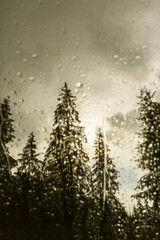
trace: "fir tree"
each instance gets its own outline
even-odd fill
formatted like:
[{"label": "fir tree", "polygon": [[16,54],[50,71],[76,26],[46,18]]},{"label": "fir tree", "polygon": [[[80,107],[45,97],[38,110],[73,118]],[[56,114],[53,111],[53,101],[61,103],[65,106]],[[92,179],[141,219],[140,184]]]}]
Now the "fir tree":
[{"label": "fir tree", "polygon": [[33,132],[29,135],[25,148],[24,146],[23,153],[18,155],[22,157],[19,160],[19,162],[18,173],[22,175],[23,174],[29,177],[30,176],[34,176],[39,175],[41,171],[42,163],[38,158],[39,153],[38,155],[36,152],[37,147],[36,145],[35,138]]},{"label": "fir tree", "polygon": [[134,205],[132,216],[132,227],[134,235],[134,239],[139,240],[148,239],[154,239],[153,237],[154,233],[153,222],[152,216],[153,216],[152,212],[152,208],[149,206],[147,201],[144,202],[143,200],[139,199],[138,199],[136,208]]},{"label": "fir tree", "polygon": [[14,191],[13,182],[14,184],[12,173],[11,171],[14,166],[16,166],[16,162],[9,154],[9,152],[7,144],[14,140],[14,131],[12,115],[10,108],[9,101],[8,99],[4,99],[2,103],[0,105],[0,220],[1,224],[0,225],[0,234],[2,234],[3,235],[6,230],[6,225],[8,225],[12,222],[15,215],[14,214],[15,210],[14,209]]},{"label": "fir tree", "polygon": [[12,159],[9,155],[9,152],[7,146],[8,143],[14,140],[14,130],[13,123],[12,114],[10,110],[9,100],[8,99],[4,99],[0,107],[0,158],[1,170],[2,168],[1,174],[3,174],[4,170],[11,178],[11,168],[15,166],[16,164],[16,163],[13,158]]},{"label": "fir tree", "polygon": [[43,210],[42,201],[43,197],[42,195],[43,189],[43,185],[41,173],[42,169],[42,162],[38,159],[38,155],[36,152],[37,147],[36,145],[35,138],[33,132],[29,135],[26,145],[23,149],[23,153],[18,155],[20,155],[19,164],[16,176],[17,190],[17,197],[19,216],[19,224],[20,224],[19,228],[24,228],[26,232],[26,235],[30,238],[32,237],[34,240],[34,234],[36,234],[37,230],[37,229],[40,225],[43,215]]},{"label": "fir tree", "polygon": [[[97,132],[97,137],[95,143],[95,155],[94,160],[95,162],[93,166],[93,197],[95,200],[97,210],[95,218],[96,218],[97,230],[98,235],[96,239],[126,239],[126,232],[124,229],[127,214],[121,204],[116,197],[116,192],[118,191],[119,185],[117,178],[118,178],[118,173],[112,159],[109,155],[109,149],[106,144],[106,148],[107,152],[105,153],[104,137],[100,128]],[[106,168],[104,171],[104,165],[105,167],[104,161],[106,161]],[[103,197],[103,196],[105,193],[105,203]],[[104,178],[107,181],[104,184]],[[106,160],[105,158],[106,155]]]},{"label": "fir tree", "polygon": [[[93,168],[94,188],[93,192],[102,204],[103,200],[103,197],[104,193],[107,197],[115,195],[116,191],[118,191],[119,185],[117,180],[118,176],[118,171],[117,171],[112,158],[110,158],[109,153],[110,149],[109,151],[108,145],[107,148],[106,159],[103,158],[105,158],[104,147],[104,138],[101,129],[99,129],[97,133],[97,138],[95,142],[95,155],[94,160],[95,162]],[[104,173],[106,176],[106,189],[104,189]],[[104,171],[104,161],[106,161],[106,168]],[[106,172],[106,173],[104,172],[105,170]],[[105,194],[104,192],[105,190]]]},{"label": "fir tree", "polygon": [[153,100],[155,93],[151,94],[151,92],[143,88],[140,93],[139,100],[139,115],[140,115],[139,119],[141,122],[141,128],[139,132],[140,141],[138,147],[139,157],[137,161],[139,166],[142,170],[146,170],[147,173],[139,180],[137,188],[141,191],[135,197],[143,199],[146,201],[150,201],[152,205],[153,214],[152,218],[154,223],[154,234],[151,239],[159,239],[160,235],[160,103]]},{"label": "fir tree", "polygon": [[76,224],[75,221],[79,221],[76,215],[79,212],[84,201],[83,196],[85,195],[86,169],[85,165],[88,160],[88,157],[83,148],[83,129],[80,125],[79,115],[76,109],[76,98],[72,94],[66,83],[65,83],[61,90],[58,100],[59,102],[55,111],[54,121],[53,128],[51,135],[51,141],[45,155],[45,173],[47,181],[49,181],[50,190],[48,189],[51,194],[55,199],[55,204],[58,204],[57,207],[62,218],[59,222],[63,222],[62,225],[68,239],[80,239],[80,235],[77,235],[78,229],[81,225],[81,223]]}]

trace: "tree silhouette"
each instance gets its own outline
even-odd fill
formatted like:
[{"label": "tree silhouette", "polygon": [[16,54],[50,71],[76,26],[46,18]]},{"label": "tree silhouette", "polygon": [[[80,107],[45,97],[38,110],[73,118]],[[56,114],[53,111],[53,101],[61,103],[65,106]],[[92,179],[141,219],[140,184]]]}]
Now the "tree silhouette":
[{"label": "tree silhouette", "polygon": [[2,103],[0,105],[0,223],[1,221],[0,228],[0,234],[4,232],[7,232],[6,228],[7,224],[9,225],[13,219],[11,216],[14,216],[14,203],[13,205],[14,192],[12,174],[12,168],[16,166],[16,161],[9,155],[9,151],[7,145],[9,143],[14,139],[14,131],[12,115],[10,108],[9,101],[8,99],[4,99]]},{"label": "tree silhouette", "polygon": [[20,159],[19,157],[19,162],[18,173],[22,175],[24,174],[25,175],[29,177],[32,176],[40,175],[42,169],[42,163],[38,158],[39,153],[38,155],[36,152],[37,146],[36,148],[35,138],[33,132],[29,135],[25,148],[24,146],[23,153],[18,155],[22,157]]},{"label": "tree silhouette", "polygon": [[141,90],[139,98],[139,115],[140,115],[139,119],[141,122],[141,128],[139,132],[140,141],[138,145],[139,158],[137,159],[138,165],[140,168],[147,171],[147,173],[141,177],[138,183],[137,189],[141,190],[135,197],[143,199],[152,205],[152,225],[154,229],[152,239],[159,239],[160,235],[160,176],[160,103],[153,100],[155,93],[152,93],[144,88]]},{"label": "tree silhouette", "polygon": [[[10,157],[8,149],[6,145],[14,139],[14,131],[13,123],[12,114],[10,110],[9,100],[5,98],[1,104],[0,107],[0,145],[1,167],[11,178],[11,168],[15,166],[16,164],[16,163],[13,158]],[[1,173],[2,175],[2,170]]]},{"label": "tree silhouette", "polygon": [[154,234],[153,230],[152,213],[152,208],[149,206],[147,201],[143,202],[142,199],[138,199],[137,206],[135,207],[134,205],[132,216],[132,229],[134,233],[134,239],[139,240],[148,239],[153,239],[153,234]]},{"label": "tree silhouette", "polygon": [[64,87],[61,88],[61,92],[58,99],[59,103],[55,111],[54,121],[53,128],[51,135],[51,140],[48,148],[45,155],[45,172],[46,178],[49,182],[50,190],[49,191],[53,193],[56,200],[56,205],[59,210],[59,215],[63,218],[58,220],[62,223],[63,228],[66,233],[67,239],[81,239],[77,232],[80,234],[79,228],[81,227],[81,223],[76,224],[76,221],[80,221],[79,220],[76,215],[80,212],[81,204],[85,195],[86,171],[86,162],[88,161],[88,157],[83,148],[83,129],[80,125],[79,115],[77,111],[75,102],[76,98],[72,94],[66,83],[65,82]]},{"label": "tree silhouette", "polygon": [[18,206],[18,211],[20,228],[24,229],[25,233],[29,240],[32,237],[34,240],[34,235],[41,222],[41,215],[43,216],[42,196],[43,188],[42,178],[41,174],[42,170],[42,162],[38,159],[38,155],[36,152],[37,147],[36,146],[35,138],[33,132],[29,136],[26,145],[23,149],[23,153],[18,155],[20,156],[19,161],[19,165],[17,170],[16,179],[17,198]]},{"label": "tree silhouette", "polygon": [[18,240],[36,240],[40,239],[45,240],[127,240],[139,240],[148,239],[159,240],[160,234],[160,124],[160,103],[153,100],[155,95],[145,89],[141,90],[139,98],[139,119],[141,123],[139,134],[139,141],[137,149],[139,154],[137,159],[138,167],[145,171],[144,175],[139,179],[137,188],[139,191],[135,196],[137,199],[137,204],[134,208],[132,213],[128,214],[118,198],[119,184],[118,179],[119,173],[116,169],[114,161],[110,156],[110,150],[104,139],[103,133],[100,127],[97,131],[94,147],[95,151],[92,168],[88,163],[89,158],[84,149],[83,143],[85,138],[84,134],[84,130],[79,119],[79,114],[76,107],[76,97],[73,96],[66,82],[60,90],[60,94],[58,98],[58,104],[54,113],[54,119],[52,131],[50,137],[50,142],[44,157],[44,161],[40,161],[35,139],[33,131],[29,136],[22,153],[18,160],[14,160],[9,153],[8,145],[14,138],[14,130],[12,116],[8,99],[4,99],[0,106],[0,239],[5,240],[15,239]]},{"label": "tree silhouette", "polygon": [[[118,200],[116,196],[116,192],[117,192],[119,188],[118,177],[118,173],[112,159],[109,155],[109,150],[108,146],[106,147],[107,151],[105,160],[105,148],[104,137],[101,129],[98,129],[96,138],[95,143],[95,155],[94,160],[95,162],[93,166],[93,185],[92,192],[93,198],[95,202],[96,207],[96,211],[93,211],[97,220],[96,223],[96,234],[98,234],[97,239],[126,239],[126,233],[124,229],[124,225],[126,224],[126,217],[127,215],[123,207]],[[106,169],[104,169],[104,161],[106,161]],[[106,195],[105,202],[103,198],[104,193]],[[104,178],[106,182],[104,185]]]}]

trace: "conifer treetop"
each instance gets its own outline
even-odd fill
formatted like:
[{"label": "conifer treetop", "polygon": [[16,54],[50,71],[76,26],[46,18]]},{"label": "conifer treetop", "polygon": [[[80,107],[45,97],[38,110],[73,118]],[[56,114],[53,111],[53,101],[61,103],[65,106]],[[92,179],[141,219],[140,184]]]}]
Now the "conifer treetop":
[{"label": "conifer treetop", "polygon": [[12,124],[13,122],[12,115],[10,110],[9,99],[5,98],[1,104],[0,105],[0,153],[1,165],[3,161],[3,163],[6,167],[7,165],[9,175],[11,178],[11,166],[12,168],[16,164],[14,160],[14,159],[9,156],[9,152],[7,147],[6,144],[12,141],[14,137],[13,132],[14,134],[14,129]]},{"label": "conifer treetop", "polygon": [[54,125],[58,124],[60,125],[71,124],[69,125],[80,123],[79,116],[79,114],[77,110],[76,109],[76,105],[75,100],[76,102],[76,97],[72,95],[71,91],[68,87],[67,83],[65,82],[64,86],[60,89],[60,92],[58,100],[59,102],[55,111]]},{"label": "conifer treetop", "polygon": [[34,134],[35,133],[31,132],[28,138],[26,145],[23,149],[23,153],[18,155],[22,156],[21,157],[19,160],[21,166],[19,168],[19,172],[25,172],[23,173],[34,174],[38,172],[40,167],[41,162],[42,161],[38,160],[38,155],[40,155],[36,153],[37,146],[36,145]]},{"label": "conifer treetop", "polygon": [[[104,137],[101,129],[99,128],[97,131],[95,143],[95,155],[93,159],[95,160],[95,164],[93,166],[94,182],[96,183],[95,186],[96,187],[99,192],[100,190],[102,195],[103,184],[104,174],[104,160],[105,162],[104,145]],[[117,180],[119,171],[118,173],[112,159],[109,155],[109,149],[107,145],[106,162],[106,192],[110,195],[114,195],[119,188],[119,184]]]},{"label": "conifer treetop", "polygon": [[160,127],[160,103],[153,101],[153,98],[155,93],[151,94],[151,92],[143,88],[140,93],[139,99],[140,99],[139,105],[140,105],[139,109],[140,119],[142,122],[139,133],[140,138],[141,136],[141,141],[138,145],[137,149],[139,154],[137,161],[140,168],[149,171],[141,177],[138,182],[137,189],[141,191],[135,195],[136,199],[141,198],[145,200],[150,200],[153,204],[158,210],[158,204],[160,196],[160,188],[159,184],[160,180]]},{"label": "conifer treetop", "polygon": [[[69,90],[66,82],[62,88],[61,87],[60,94],[58,100],[59,102],[56,108],[55,113],[55,118],[51,135],[51,140],[45,154],[45,168],[46,174],[51,175],[54,179],[57,188],[62,188],[61,185],[65,186],[67,190],[70,186],[72,190],[76,188],[78,189],[82,189],[85,181],[84,178],[85,178],[86,168],[85,162],[88,162],[88,156],[85,152],[83,146],[83,135],[81,127],[79,124],[80,123],[78,111],[76,110],[76,106],[75,102],[76,98],[71,94],[71,90]],[[75,192],[76,190],[72,191]]]},{"label": "conifer treetop", "polygon": [[10,109],[9,100],[8,98],[5,98],[1,104],[0,111],[1,114],[0,115],[1,132],[1,139],[3,142],[5,144],[10,143],[8,142],[13,141],[14,137],[14,135],[13,135],[15,131],[13,127],[13,124],[14,120],[12,118],[12,114]]}]

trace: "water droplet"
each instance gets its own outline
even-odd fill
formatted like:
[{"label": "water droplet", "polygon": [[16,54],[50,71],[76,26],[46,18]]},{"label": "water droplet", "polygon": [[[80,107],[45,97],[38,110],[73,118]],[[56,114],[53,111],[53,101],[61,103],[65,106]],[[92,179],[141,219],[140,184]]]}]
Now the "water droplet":
[{"label": "water droplet", "polygon": [[25,57],[24,59],[23,57],[22,62],[26,63],[28,61]]},{"label": "water droplet", "polygon": [[85,78],[86,76],[86,74],[81,74],[81,78]]},{"label": "water droplet", "polygon": [[57,68],[60,69],[62,68],[62,65],[60,64],[58,64]]},{"label": "water droplet", "polygon": [[120,57],[118,55],[114,55],[115,60],[116,59]]},{"label": "water droplet", "polygon": [[76,60],[78,58],[76,56],[72,56],[72,60]]},{"label": "water droplet", "polygon": [[20,53],[20,50],[18,50],[14,53],[17,55],[20,55],[21,51]]},{"label": "water droplet", "polygon": [[20,99],[20,103],[24,103],[24,99]]},{"label": "water droplet", "polygon": [[79,88],[80,88],[84,85],[82,83],[78,82],[77,84],[76,82],[76,87]]},{"label": "water droplet", "polygon": [[32,54],[32,58],[35,58],[33,59],[37,58],[38,54],[37,56],[37,53],[33,53],[35,54]]},{"label": "water droplet", "polygon": [[86,98],[87,95],[84,93],[82,94],[83,98]]},{"label": "water droplet", "polygon": [[15,94],[16,96],[17,92],[18,91],[14,90],[10,92],[12,93],[10,94]]},{"label": "water droplet", "polygon": [[44,76],[47,74],[44,72],[40,72],[41,75]]},{"label": "water droplet", "polygon": [[31,81],[35,81],[35,77],[34,76],[30,76],[28,79]]},{"label": "water droplet", "polygon": [[42,131],[45,132],[47,131],[45,127],[42,127]]},{"label": "water droplet", "polygon": [[79,91],[79,89],[75,89],[75,92],[78,93]]},{"label": "water droplet", "polygon": [[138,55],[134,58],[137,60],[141,59],[141,56]]},{"label": "water droplet", "polygon": [[157,81],[154,81],[153,84],[156,85],[157,83]]},{"label": "water droplet", "polygon": [[142,49],[146,49],[148,47],[146,45],[142,45]]},{"label": "water droplet", "polygon": [[20,77],[22,76],[22,73],[21,72],[17,72],[16,75]]}]

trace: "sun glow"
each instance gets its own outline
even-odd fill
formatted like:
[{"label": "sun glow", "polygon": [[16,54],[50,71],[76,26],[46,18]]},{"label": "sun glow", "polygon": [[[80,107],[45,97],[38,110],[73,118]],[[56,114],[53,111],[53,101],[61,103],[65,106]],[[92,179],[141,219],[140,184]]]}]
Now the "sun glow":
[{"label": "sun glow", "polygon": [[86,124],[85,122],[85,129],[84,134],[86,135],[87,141],[89,144],[93,144],[94,141],[96,136],[96,129],[95,125],[91,124],[92,123],[88,123]]}]

